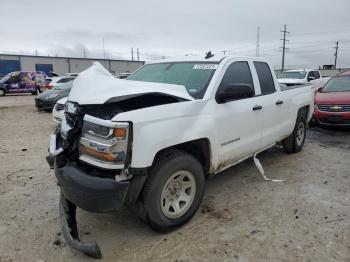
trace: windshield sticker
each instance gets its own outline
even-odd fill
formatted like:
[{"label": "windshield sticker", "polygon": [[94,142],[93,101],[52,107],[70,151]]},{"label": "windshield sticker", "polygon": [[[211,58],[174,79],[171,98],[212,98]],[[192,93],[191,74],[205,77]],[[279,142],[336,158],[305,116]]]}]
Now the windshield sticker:
[{"label": "windshield sticker", "polygon": [[216,64],[197,64],[193,66],[193,69],[210,70],[217,69],[218,65]]}]

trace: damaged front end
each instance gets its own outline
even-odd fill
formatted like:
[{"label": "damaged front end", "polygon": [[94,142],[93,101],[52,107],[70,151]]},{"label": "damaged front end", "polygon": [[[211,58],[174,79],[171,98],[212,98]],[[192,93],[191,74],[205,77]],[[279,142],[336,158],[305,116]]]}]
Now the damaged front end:
[{"label": "damaged front end", "polygon": [[130,161],[130,147],[132,136],[131,123],[123,122],[113,122],[90,116],[86,112],[91,110],[91,106],[84,107],[68,102],[66,106],[66,117],[50,136],[48,164],[55,169],[55,175],[61,190],[61,194],[59,207],[62,230],[64,238],[72,247],[81,251],[87,255],[96,258],[102,258],[101,250],[96,243],[82,243],[79,238],[76,220],[76,206],[91,212],[107,212],[119,209],[124,204],[129,188],[131,176],[126,174]]},{"label": "damaged front end", "polygon": [[83,243],[79,240],[76,218],[76,207],[92,212],[108,212],[118,210],[125,204],[135,204],[142,189],[143,184],[147,176],[147,169],[134,169],[130,168],[131,162],[133,131],[133,122],[115,122],[110,120],[119,113],[138,109],[183,101],[183,100],[170,96],[158,94],[146,94],[141,96],[133,97],[120,101],[112,101],[102,104],[82,105],[67,101],[65,108],[65,118],[50,136],[48,164],[53,168],[61,190],[60,205],[60,216],[63,235],[66,241],[74,248],[94,258],[101,258],[102,255],[100,249],[96,243]]}]

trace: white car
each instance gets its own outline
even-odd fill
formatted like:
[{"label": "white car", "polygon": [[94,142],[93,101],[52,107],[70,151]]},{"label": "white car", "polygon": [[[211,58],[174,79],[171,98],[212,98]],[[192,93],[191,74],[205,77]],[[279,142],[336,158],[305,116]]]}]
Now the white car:
[{"label": "white car", "polygon": [[61,188],[60,213],[63,235],[71,246],[93,257],[101,257],[100,248],[95,244],[81,243],[78,239],[75,216],[76,207],[93,212],[105,212],[119,209],[125,204],[135,207],[140,215],[148,221],[152,228],[163,232],[171,230],[189,221],[199,208],[205,188],[205,180],[209,174],[216,174],[251,157],[257,162],[257,154],[281,142],[287,153],[298,153],[304,145],[307,123],[313,115],[314,95],[310,86],[281,88],[271,66],[263,58],[226,56],[212,56],[208,54],[202,57],[187,56],[176,59],[164,59],[146,64],[125,80],[115,78],[98,62],[77,77],[66,102],[66,117],[51,135],[48,161],[55,170],[55,174]]},{"label": "white car", "polygon": [[45,78],[46,84],[46,90],[51,89],[52,89],[70,81],[72,81],[77,77],[73,76],[57,76],[59,77],[55,77]]},{"label": "white car", "polygon": [[67,97],[64,97],[57,101],[52,111],[52,115],[53,119],[56,123],[61,123],[61,121],[65,118],[64,111],[64,107],[67,100]]}]

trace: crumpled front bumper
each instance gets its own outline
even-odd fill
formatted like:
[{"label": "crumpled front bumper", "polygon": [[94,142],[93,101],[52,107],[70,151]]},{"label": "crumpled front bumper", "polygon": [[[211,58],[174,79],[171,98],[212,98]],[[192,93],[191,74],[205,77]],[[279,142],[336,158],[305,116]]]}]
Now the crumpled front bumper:
[{"label": "crumpled front bumper", "polygon": [[97,177],[86,173],[77,166],[67,164],[60,169],[55,163],[55,174],[64,195],[69,201],[78,207],[90,212],[107,212],[117,210],[124,204],[130,182],[128,181],[118,182],[112,179]]},{"label": "crumpled front bumper", "polygon": [[95,243],[85,243],[81,241],[78,234],[78,230],[76,218],[76,206],[91,212],[106,212],[119,209],[124,203],[128,192],[130,181],[122,181],[118,182],[111,177],[102,177],[89,173],[90,169],[84,169],[75,164],[70,163],[66,158],[63,162],[65,152],[62,147],[58,147],[57,143],[59,134],[59,129],[55,129],[50,137],[48,162],[51,168],[54,168],[56,177],[61,190],[59,209],[62,230],[64,238],[70,246],[82,252],[91,257],[98,258],[102,258],[102,254],[99,246]]}]

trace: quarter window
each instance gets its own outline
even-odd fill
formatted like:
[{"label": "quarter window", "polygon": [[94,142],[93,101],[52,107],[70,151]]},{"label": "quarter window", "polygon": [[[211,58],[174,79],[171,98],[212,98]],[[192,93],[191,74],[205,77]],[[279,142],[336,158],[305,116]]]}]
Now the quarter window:
[{"label": "quarter window", "polygon": [[220,84],[219,89],[223,87],[223,86],[239,84],[248,84],[254,87],[250,69],[248,63],[243,61],[239,61],[237,62],[233,62],[227,69]]},{"label": "quarter window", "polygon": [[255,61],[254,64],[254,65],[256,69],[259,80],[261,90],[261,94],[264,95],[273,93],[276,91],[274,81],[272,76],[271,71],[267,63],[263,62],[259,62]]}]

